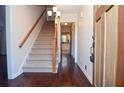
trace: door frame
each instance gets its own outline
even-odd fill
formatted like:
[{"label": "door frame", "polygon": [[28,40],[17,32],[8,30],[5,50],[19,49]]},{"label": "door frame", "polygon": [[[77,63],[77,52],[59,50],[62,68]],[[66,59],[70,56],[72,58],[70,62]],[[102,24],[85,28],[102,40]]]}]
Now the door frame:
[{"label": "door frame", "polygon": [[[60,39],[61,43],[60,42],[61,50],[60,48],[61,51],[61,60],[62,60],[62,23],[66,23],[64,22],[60,22],[60,29],[61,37],[60,35],[61,41]],[[70,45],[69,43],[70,49],[70,57],[72,54],[72,25],[71,25],[70,38]],[[75,22],[65,22],[68,23],[72,23],[73,24]],[[61,62],[62,62],[62,61],[61,61]]]}]

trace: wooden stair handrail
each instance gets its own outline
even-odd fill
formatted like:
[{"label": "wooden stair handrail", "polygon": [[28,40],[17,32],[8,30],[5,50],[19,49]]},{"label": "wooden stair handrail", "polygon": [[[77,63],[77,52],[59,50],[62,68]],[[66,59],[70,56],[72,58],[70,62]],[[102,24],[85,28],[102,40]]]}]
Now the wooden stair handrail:
[{"label": "wooden stair handrail", "polygon": [[35,27],[36,27],[39,22],[41,18],[44,14],[46,10],[45,8],[44,10],[40,16],[35,23],[31,28],[27,34],[25,36],[19,46],[19,48],[23,48],[22,47],[25,43],[33,31]]},{"label": "wooden stair handrail", "polygon": [[55,30],[54,34],[53,47],[53,51],[52,55],[53,53],[52,58],[52,68],[53,72],[56,72],[56,54],[57,50],[56,52],[58,46],[57,45],[57,24],[55,24]]}]

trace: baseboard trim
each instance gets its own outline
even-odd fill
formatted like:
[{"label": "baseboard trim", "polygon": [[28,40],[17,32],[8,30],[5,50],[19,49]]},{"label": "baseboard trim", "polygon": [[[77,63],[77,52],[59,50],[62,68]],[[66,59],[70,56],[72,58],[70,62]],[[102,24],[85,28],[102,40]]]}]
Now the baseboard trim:
[{"label": "baseboard trim", "polygon": [[75,58],[71,55],[72,61],[75,62]]},{"label": "baseboard trim", "polygon": [[10,79],[15,79],[16,78],[23,73],[23,70],[19,70],[18,72],[12,75],[13,76],[8,78]]},{"label": "baseboard trim", "polygon": [[77,64],[80,68],[89,81],[92,85],[93,84],[92,80],[85,70],[84,70],[82,65],[78,62],[77,63]]}]

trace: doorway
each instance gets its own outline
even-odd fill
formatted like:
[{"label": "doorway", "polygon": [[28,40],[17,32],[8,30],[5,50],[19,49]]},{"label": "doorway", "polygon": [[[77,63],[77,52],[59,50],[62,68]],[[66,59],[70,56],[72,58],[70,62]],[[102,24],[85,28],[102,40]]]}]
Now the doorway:
[{"label": "doorway", "polygon": [[72,37],[72,23],[70,22],[62,22],[61,25],[61,50],[62,52],[60,53],[64,54],[71,55],[71,51]]},{"label": "doorway", "polygon": [[7,62],[6,49],[6,23],[5,10],[5,6],[4,5],[0,5],[0,81],[4,80],[2,79],[7,79]]}]

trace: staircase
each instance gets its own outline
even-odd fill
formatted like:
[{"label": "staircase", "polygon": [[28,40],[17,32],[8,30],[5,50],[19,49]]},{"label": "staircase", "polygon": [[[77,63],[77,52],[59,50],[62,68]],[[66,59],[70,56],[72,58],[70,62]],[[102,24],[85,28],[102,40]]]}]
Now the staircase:
[{"label": "staircase", "polygon": [[[44,72],[48,73],[46,72],[51,72],[51,73],[53,72],[52,67],[52,54],[53,44],[54,30],[55,32],[54,27],[54,22],[46,22],[43,27],[42,31],[39,34],[30,52],[25,64],[24,63],[23,70],[25,72]],[[53,73],[57,73],[58,66],[58,62],[56,61],[57,62],[56,65],[56,71]]]}]

